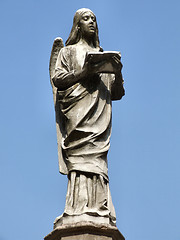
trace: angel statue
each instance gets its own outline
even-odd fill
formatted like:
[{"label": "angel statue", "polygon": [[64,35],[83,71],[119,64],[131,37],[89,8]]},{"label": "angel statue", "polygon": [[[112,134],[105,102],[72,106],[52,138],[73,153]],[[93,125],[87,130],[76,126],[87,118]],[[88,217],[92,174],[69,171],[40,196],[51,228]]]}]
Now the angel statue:
[{"label": "angel statue", "polygon": [[66,200],[64,212],[61,216],[56,218],[54,225],[55,229],[58,225],[84,221],[92,221],[96,223],[103,223],[115,225],[116,221],[115,211],[112,203],[109,184],[107,161],[107,155],[110,145],[112,100],[120,100],[124,94],[123,81],[121,70],[122,68],[120,52],[106,52],[100,47],[96,17],[90,9],[82,8],[75,13],[72,29],[64,47],[62,38],[56,38],[53,44],[50,61],[50,77],[53,91],[56,119],[58,149],[59,167],[60,173],[68,175],[68,183]]}]

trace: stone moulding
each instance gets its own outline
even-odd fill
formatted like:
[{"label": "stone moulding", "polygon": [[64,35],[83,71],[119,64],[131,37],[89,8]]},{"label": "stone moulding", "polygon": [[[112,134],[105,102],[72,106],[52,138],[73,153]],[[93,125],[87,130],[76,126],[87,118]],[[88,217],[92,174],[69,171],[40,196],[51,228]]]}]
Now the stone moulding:
[{"label": "stone moulding", "polygon": [[69,224],[60,226],[55,229],[44,238],[44,240],[94,240],[125,240],[125,239],[118,229],[114,226],[112,226],[108,224],[100,224],[89,222],[79,222],[81,223]]}]

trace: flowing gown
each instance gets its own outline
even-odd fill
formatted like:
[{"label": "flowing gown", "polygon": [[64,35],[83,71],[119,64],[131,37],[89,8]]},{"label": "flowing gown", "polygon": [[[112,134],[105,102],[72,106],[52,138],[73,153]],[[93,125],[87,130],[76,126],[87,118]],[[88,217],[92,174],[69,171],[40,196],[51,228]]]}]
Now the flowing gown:
[{"label": "flowing gown", "polygon": [[[61,144],[63,160],[68,170],[68,186],[64,216],[76,216],[84,214],[109,218],[110,223],[115,223],[116,217],[110,194],[109,185],[107,159],[107,154],[110,146],[111,124],[111,87],[115,80],[114,74],[96,74],[87,76],[66,89],[58,90],[58,102],[63,118],[61,125],[62,140]],[[53,81],[67,81],[76,77],[76,71],[82,70],[86,53],[89,49],[78,44],[74,44],[61,49],[57,61]]]}]

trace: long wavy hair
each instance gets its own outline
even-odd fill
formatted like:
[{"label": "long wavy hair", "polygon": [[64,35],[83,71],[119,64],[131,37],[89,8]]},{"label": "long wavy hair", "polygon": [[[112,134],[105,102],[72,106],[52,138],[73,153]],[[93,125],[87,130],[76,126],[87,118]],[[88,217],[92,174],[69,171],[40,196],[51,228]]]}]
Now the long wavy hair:
[{"label": "long wavy hair", "polygon": [[[79,27],[79,23],[82,18],[82,15],[87,12],[91,12],[95,17],[95,15],[90,9],[84,8],[80,8],[82,9],[77,10],[74,16],[73,23],[73,25],[69,36],[65,44],[66,46],[71,45],[78,43],[81,38],[81,33]],[[93,42],[94,47],[100,47],[100,45],[98,33],[98,29],[97,20],[96,22],[96,31],[94,35]]]}]

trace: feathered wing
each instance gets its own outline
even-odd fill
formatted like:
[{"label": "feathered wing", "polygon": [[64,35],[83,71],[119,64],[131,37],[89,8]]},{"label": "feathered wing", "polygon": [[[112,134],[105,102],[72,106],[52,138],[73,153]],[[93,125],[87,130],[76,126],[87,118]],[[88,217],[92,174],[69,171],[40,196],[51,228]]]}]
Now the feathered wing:
[{"label": "feathered wing", "polygon": [[58,103],[58,94],[57,89],[54,85],[52,78],[54,76],[56,63],[58,56],[59,52],[64,46],[62,38],[59,37],[54,40],[54,42],[52,48],[50,60],[49,69],[50,77],[50,81],[52,86],[54,103],[55,108],[56,120],[57,139],[58,149],[59,168],[59,171],[63,174],[68,174],[67,166],[66,165],[62,152],[61,144],[62,136],[63,133],[61,127],[64,123],[64,121],[62,113],[60,107]]}]

